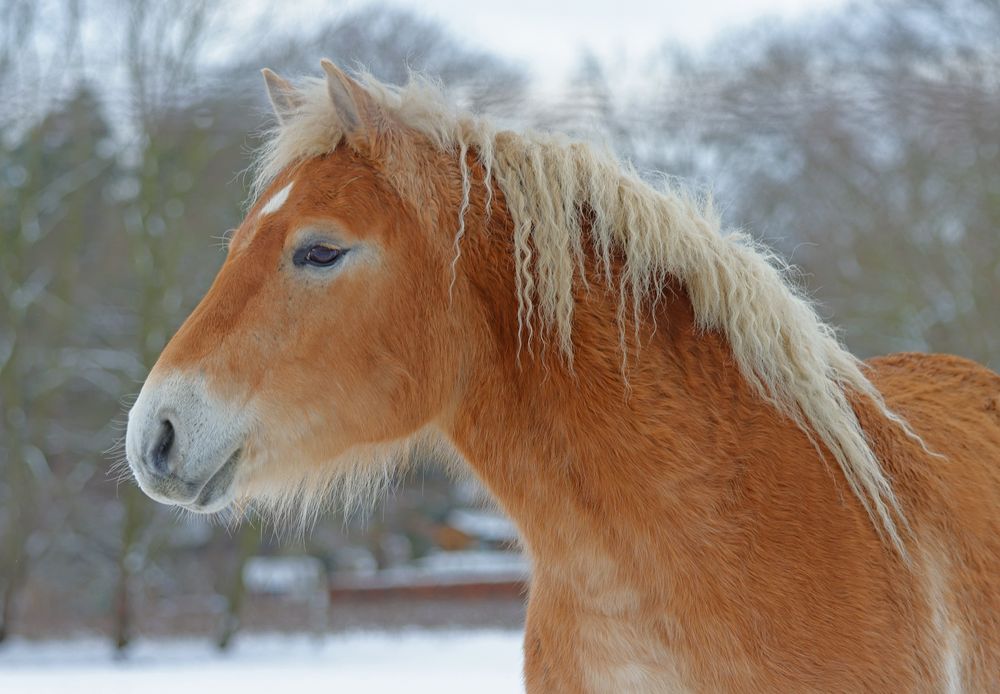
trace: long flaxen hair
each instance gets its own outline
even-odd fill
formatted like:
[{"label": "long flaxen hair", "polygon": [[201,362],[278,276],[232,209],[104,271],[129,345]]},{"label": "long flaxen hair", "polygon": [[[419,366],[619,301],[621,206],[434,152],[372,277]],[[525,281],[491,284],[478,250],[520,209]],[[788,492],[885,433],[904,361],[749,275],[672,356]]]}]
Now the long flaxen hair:
[{"label": "long flaxen hair", "polygon": [[[488,211],[494,183],[501,190],[513,223],[519,334],[528,347],[536,337],[531,328],[538,320],[552,335],[571,369],[574,282],[586,282],[584,256],[589,249],[595,256],[607,282],[619,295],[618,321],[624,350],[626,323],[631,317],[636,326],[662,295],[669,275],[685,285],[700,328],[719,331],[727,338],[740,372],[759,394],[829,450],[879,530],[905,555],[902,532],[906,522],[890,483],[859,424],[850,401],[851,393],[872,399],[886,416],[915,438],[906,423],[890,410],[863,372],[862,363],[842,346],[831,327],[820,319],[811,303],[789,281],[784,263],[740,232],[724,234],[710,203],[671,187],[654,188],[606,150],[549,133],[503,131],[490,121],[455,108],[432,81],[413,75],[404,87],[393,87],[362,73],[357,80],[379,106],[385,118],[382,128],[411,128],[440,150],[455,154],[461,171],[461,202],[456,221],[456,262],[459,256],[473,182],[467,156],[471,153],[484,169]],[[282,105],[280,122],[269,132],[253,166],[252,199],[259,195],[282,170],[297,162],[336,149],[348,128],[340,122],[325,79],[308,79],[297,85],[294,102]],[[425,204],[424,176],[403,153],[384,166],[400,193]],[[621,258],[619,271],[612,273],[612,258]]]}]

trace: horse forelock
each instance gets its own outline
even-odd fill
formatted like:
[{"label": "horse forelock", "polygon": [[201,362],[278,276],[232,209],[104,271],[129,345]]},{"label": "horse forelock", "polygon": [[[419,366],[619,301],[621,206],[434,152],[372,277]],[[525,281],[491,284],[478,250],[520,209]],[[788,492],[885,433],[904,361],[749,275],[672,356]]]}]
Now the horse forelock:
[{"label": "horse forelock", "polygon": [[[550,133],[500,131],[493,122],[457,109],[433,82],[414,74],[404,87],[389,86],[364,73],[358,82],[389,118],[389,126],[418,133],[422,138],[397,137],[389,175],[420,204],[436,203],[419,184],[429,176],[417,165],[427,159],[409,148],[428,147],[454,155],[461,180],[453,213],[457,257],[473,185],[466,155],[471,152],[482,167],[487,197],[497,185],[513,222],[519,333],[530,345],[532,322],[539,321],[550,330],[567,360],[572,362],[573,286],[581,277],[585,254],[591,253],[619,295],[618,323],[624,355],[626,325],[638,325],[647,310],[660,298],[667,275],[675,277],[687,288],[699,325],[725,334],[744,378],[765,398],[828,449],[882,533],[905,555],[900,526],[907,525],[889,480],[868,442],[850,403],[852,392],[871,399],[887,417],[916,437],[899,417],[891,412],[863,372],[861,363],[840,344],[833,329],[820,319],[810,301],[789,280],[785,263],[742,233],[725,234],[709,200],[670,185],[655,188],[606,150]],[[323,79],[306,79],[299,85],[297,108],[268,134],[253,166],[252,197],[258,196],[288,165],[334,150],[346,136]],[[610,271],[613,256],[623,260],[615,282]]]}]

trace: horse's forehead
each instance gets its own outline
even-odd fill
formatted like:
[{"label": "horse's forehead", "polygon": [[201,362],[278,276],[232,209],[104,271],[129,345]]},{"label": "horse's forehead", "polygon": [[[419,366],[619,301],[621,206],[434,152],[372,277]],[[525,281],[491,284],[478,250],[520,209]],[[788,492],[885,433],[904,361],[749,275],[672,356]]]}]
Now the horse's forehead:
[{"label": "horse's forehead", "polygon": [[[234,237],[231,247],[236,252],[252,245],[259,246],[266,234],[268,247],[292,234],[303,224],[317,222],[325,218],[331,218],[338,223],[347,223],[355,233],[362,235],[382,226],[372,223],[375,219],[390,216],[399,211],[396,199],[372,164],[343,147],[333,152],[295,163],[279,173],[259,196]],[[366,223],[353,225],[351,221],[359,219]]]},{"label": "horse's forehead", "polygon": [[281,189],[269,196],[261,207],[258,215],[262,217],[278,212],[286,202],[295,184],[295,180],[291,180],[282,187]]}]

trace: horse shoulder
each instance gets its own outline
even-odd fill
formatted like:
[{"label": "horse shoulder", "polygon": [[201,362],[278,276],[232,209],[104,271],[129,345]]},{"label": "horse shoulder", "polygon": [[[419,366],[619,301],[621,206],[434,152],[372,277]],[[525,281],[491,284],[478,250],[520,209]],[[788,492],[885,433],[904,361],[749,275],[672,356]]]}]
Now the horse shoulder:
[{"label": "horse shoulder", "polygon": [[862,422],[889,470],[914,532],[916,567],[924,582],[941,662],[943,691],[986,691],[1000,688],[1000,625],[995,618],[1000,612],[1000,469],[1000,375],[972,361],[951,355],[896,354],[870,360],[872,382],[880,389],[889,407],[904,416],[926,445],[926,450],[884,421],[878,422],[862,413]]}]

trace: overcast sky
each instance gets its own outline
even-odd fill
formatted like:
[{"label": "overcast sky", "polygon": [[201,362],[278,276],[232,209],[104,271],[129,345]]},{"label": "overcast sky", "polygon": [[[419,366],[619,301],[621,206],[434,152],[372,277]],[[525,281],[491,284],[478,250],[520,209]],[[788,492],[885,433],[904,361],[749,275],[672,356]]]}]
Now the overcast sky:
[{"label": "overcast sky", "polygon": [[[776,21],[796,19],[844,5],[846,0],[579,0],[573,2],[546,2],[542,0],[494,0],[490,2],[467,0],[390,0],[387,4],[409,8],[437,20],[472,45],[482,47],[517,62],[545,82],[558,82],[576,65],[583,49],[590,50],[606,60],[642,57],[667,39],[693,47],[704,46],[716,33],[763,18],[772,18]],[[334,14],[366,4],[363,0],[332,2],[328,0],[308,0],[281,11],[289,24],[313,20],[327,13]]]}]

